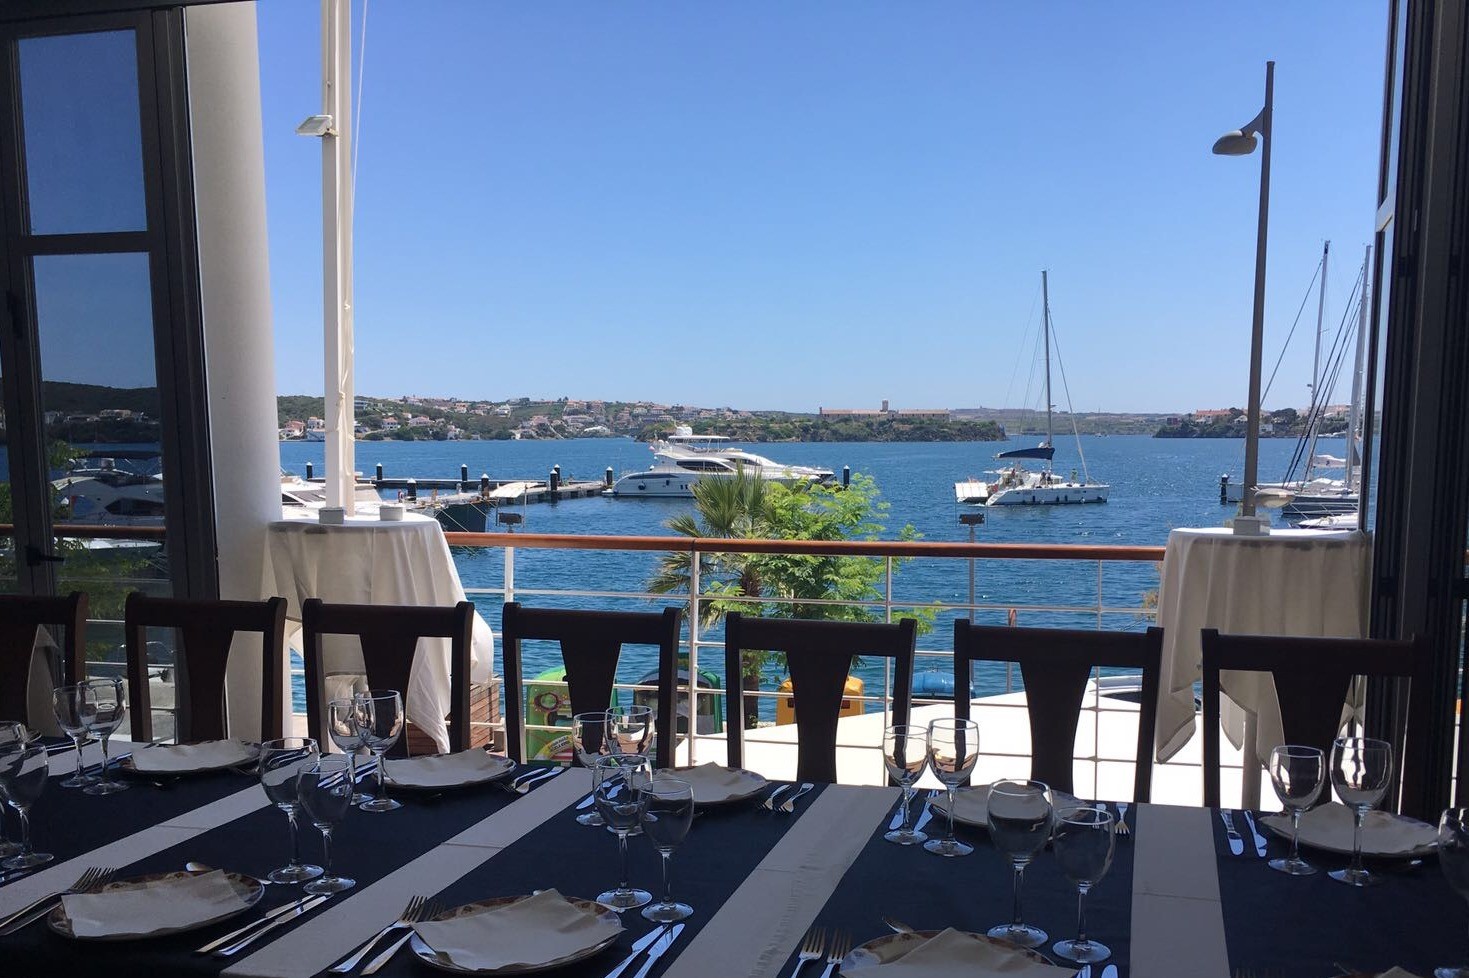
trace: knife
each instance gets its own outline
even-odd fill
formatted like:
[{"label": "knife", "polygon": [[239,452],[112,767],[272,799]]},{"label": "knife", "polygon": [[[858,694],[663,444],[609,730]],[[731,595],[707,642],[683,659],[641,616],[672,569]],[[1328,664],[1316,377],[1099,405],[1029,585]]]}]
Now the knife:
[{"label": "knife", "polygon": [[914,827],[915,832],[921,831],[928,823],[933,818],[932,805],[933,800],[938,794],[937,790],[930,790],[928,797],[925,801],[919,817]]},{"label": "knife", "polygon": [[1249,810],[1245,810],[1243,813],[1245,821],[1251,832],[1254,838],[1254,843],[1258,856],[1264,858],[1267,853],[1267,841],[1259,831],[1256,826],[1255,820]]},{"label": "knife", "polygon": [[1220,815],[1226,829],[1229,845],[1232,853],[1237,856],[1243,854],[1243,839],[1235,827],[1230,810],[1221,809]]},{"label": "knife", "polygon": [[643,966],[636,974],[634,978],[646,978],[652,968],[660,956],[667,951],[678,938],[686,925],[678,923],[670,931],[661,937],[648,953],[648,957]]},{"label": "knife", "polygon": [[[578,803],[575,810],[581,811],[591,807],[595,802],[596,796],[594,792]],[[610,799],[616,797],[622,789],[622,785],[618,784],[608,791],[607,796]]]},{"label": "knife", "polygon": [[226,957],[231,956],[253,943],[261,937],[325,903],[332,895],[324,894],[295,904],[291,912],[279,916],[258,928],[248,936],[233,944],[219,949],[213,952],[214,957]]},{"label": "knife", "polygon": [[632,946],[632,952],[611,971],[604,978],[618,978],[622,973],[647,947],[666,933],[668,925],[664,924],[657,927],[636,941]]},{"label": "knife", "polygon": [[900,829],[906,820],[911,799],[905,797],[893,816],[888,825],[888,830],[893,831]]}]

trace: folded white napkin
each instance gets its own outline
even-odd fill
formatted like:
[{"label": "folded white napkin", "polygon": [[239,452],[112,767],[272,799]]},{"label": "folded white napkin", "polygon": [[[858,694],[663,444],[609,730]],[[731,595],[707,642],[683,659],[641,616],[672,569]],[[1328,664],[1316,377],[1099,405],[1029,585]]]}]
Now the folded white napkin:
[{"label": "folded white napkin", "polygon": [[229,739],[203,742],[195,744],[168,745],[162,744],[134,751],[131,759],[134,769],[140,772],[157,773],[183,772],[228,767],[253,761],[258,756],[255,748],[238,740]]},{"label": "folded white napkin", "polygon": [[[1409,854],[1432,846],[1436,843],[1437,831],[1435,826],[1380,811],[1371,811],[1364,821],[1362,836],[1362,852],[1369,856],[1392,856]],[[1300,825],[1300,842],[1308,846],[1340,852],[1350,853],[1353,845],[1354,817],[1352,810],[1341,804],[1333,802],[1319,806],[1303,814]],[[1291,831],[1289,815],[1279,814],[1264,817],[1260,820],[1288,839]]]},{"label": "folded white napkin", "polygon": [[759,792],[767,783],[764,778],[754,773],[709,762],[693,767],[666,770],[668,774],[689,783],[692,787],[695,804],[714,804],[746,797]]},{"label": "folded white napkin", "polygon": [[441,921],[413,924],[415,932],[433,951],[456,966],[472,970],[489,970],[519,965],[537,967],[598,945],[623,930],[614,913],[596,914],[571,903],[553,888],[507,905]]},{"label": "folded white napkin", "polygon": [[386,777],[395,785],[411,788],[444,788],[482,782],[503,774],[514,768],[515,763],[507,758],[476,748],[456,753],[383,761]]},{"label": "folded white napkin", "polygon": [[245,909],[248,905],[220,869],[201,874],[173,877],[132,887],[110,889],[95,893],[64,895],[61,901],[74,936],[83,938],[138,936],[183,929]]},{"label": "folded white napkin", "polygon": [[[954,816],[957,821],[980,825],[988,825],[988,801],[991,785],[978,785],[971,787],[958,789],[955,793],[955,807]],[[1062,792],[1052,791],[1054,810],[1058,812],[1084,806],[1081,802],[1073,796]],[[940,793],[933,801],[933,808],[947,816],[947,793]]]},{"label": "folded white napkin", "polygon": [[951,928],[945,930],[893,961],[865,967],[842,968],[844,974],[870,976],[874,978],[948,978],[960,974],[974,978],[1001,976],[1005,978],[1075,978],[1076,968],[1057,967],[1037,962],[1018,950],[989,942]]}]

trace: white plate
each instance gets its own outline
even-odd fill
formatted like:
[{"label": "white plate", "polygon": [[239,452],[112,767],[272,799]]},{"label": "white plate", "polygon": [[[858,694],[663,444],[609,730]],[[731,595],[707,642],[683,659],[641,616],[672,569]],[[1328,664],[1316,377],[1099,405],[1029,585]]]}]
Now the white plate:
[{"label": "white plate", "polygon": [[[508,758],[492,754],[479,748],[470,748],[483,756],[483,760],[468,751],[452,755],[435,755],[431,757],[402,759],[388,759],[384,771],[388,784],[397,790],[408,791],[436,792],[482,785],[505,778],[516,769],[516,763]],[[428,761],[451,757],[456,759],[454,767],[462,772],[462,777],[449,783],[436,784],[422,783],[405,783],[397,779],[401,774],[401,765],[411,765],[418,761]],[[400,770],[399,776],[394,776],[395,767]]]},{"label": "white plate", "polygon": [[[145,778],[162,778],[207,773],[234,768],[243,765],[256,764],[259,756],[259,745],[252,743],[244,743],[247,756],[226,762],[208,763],[190,767],[164,770],[138,770],[134,763],[134,756],[141,751],[152,751],[156,750],[175,751],[180,745],[157,744],[134,749],[132,756],[125,757],[116,762],[116,767],[126,773]],[[198,744],[181,746],[200,746],[220,741],[208,741]]]},{"label": "white plate", "polygon": [[[767,789],[770,783],[763,776],[747,770],[735,768],[725,768],[723,770],[738,775],[742,783],[733,789],[734,793],[725,797],[711,799],[707,797],[700,797],[699,790],[701,786],[697,780],[690,780],[694,790],[694,800],[697,807],[712,807],[733,804],[746,801],[759,795]],[[659,769],[669,773],[675,777],[686,778],[698,768],[676,768],[672,769]]]},{"label": "white plate", "polygon": [[[956,790],[957,803],[954,818],[956,823],[988,829],[987,810],[987,801],[991,785],[985,784]],[[1084,803],[1070,794],[1053,790],[1054,810],[1058,812],[1074,808],[1089,807]],[[940,792],[931,802],[936,817],[947,817],[947,792]]]},{"label": "white plate", "polygon": [[[1391,859],[1409,859],[1432,855],[1436,850],[1436,828],[1428,823],[1402,815],[1373,810],[1365,819],[1362,834],[1362,854],[1368,858]],[[1435,836],[1435,841],[1405,850],[1386,849],[1380,841],[1380,828],[1392,822],[1422,829],[1426,836]],[[1303,815],[1299,840],[1302,846],[1341,855],[1353,855],[1349,834],[1344,842],[1334,842],[1319,837],[1312,829],[1309,813]],[[1290,818],[1287,814],[1260,816],[1258,823],[1277,836],[1289,840],[1291,836]]]},{"label": "white plate", "polygon": [[[464,968],[442,959],[415,933],[411,933],[410,947],[419,960],[436,969],[454,974],[471,975],[514,975],[538,973],[559,968],[594,956],[615,942],[623,932],[618,915],[604,905],[580,898],[566,897],[569,902],[584,910],[618,923],[618,929],[606,939],[576,953],[540,965],[513,965],[496,969],[472,969]],[[484,900],[459,906],[440,914],[435,920],[443,920],[509,905],[525,899],[523,895]]]},{"label": "white plate", "polygon": [[[864,969],[897,961],[919,946],[943,932],[936,929],[912,933],[892,934],[872,940],[853,949],[841,962],[840,969],[843,974],[850,972],[855,977]],[[980,944],[988,944],[1012,950],[1017,956],[1038,964],[1055,965],[1054,961],[1038,951],[1021,948],[1008,942],[975,933],[963,932],[965,936]]]},{"label": "white plate", "polygon": [[[260,880],[243,874],[226,872],[226,878],[244,902],[242,906],[186,926],[162,929],[142,934],[88,937],[78,937],[72,933],[70,920],[66,914],[64,904],[58,903],[46,917],[48,926],[56,933],[69,939],[110,942],[147,939],[197,930],[242,913],[259,902],[263,895],[264,885]],[[135,889],[154,883],[197,875],[183,870],[142,876],[105,885],[98,892]]]}]

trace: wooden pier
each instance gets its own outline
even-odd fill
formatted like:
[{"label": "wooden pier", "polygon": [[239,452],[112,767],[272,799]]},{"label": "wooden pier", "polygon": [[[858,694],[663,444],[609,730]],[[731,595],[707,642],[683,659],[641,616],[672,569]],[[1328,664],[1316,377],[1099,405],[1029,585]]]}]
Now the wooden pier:
[{"label": "wooden pier", "polygon": [[[610,486],[611,469],[603,481],[561,481],[559,465],[553,468],[546,479],[490,479],[487,474],[471,480],[467,465],[461,465],[460,478],[410,477],[387,477],[382,464],[378,464],[373,478],[364,480],[380,491],[399,491],[406,502],[441,491],[476,494],[494,506],[524,505],[534,503],[553,503],[566,499],[587,498],[597,496]],[[305,480],[311,482],[324,481],[314,475],[313,464],[307,461]]]}]

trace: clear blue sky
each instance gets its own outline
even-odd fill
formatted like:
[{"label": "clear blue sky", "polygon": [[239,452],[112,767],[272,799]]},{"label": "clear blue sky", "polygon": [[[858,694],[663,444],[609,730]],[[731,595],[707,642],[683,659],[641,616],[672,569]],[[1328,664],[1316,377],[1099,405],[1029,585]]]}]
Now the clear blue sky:
[{"label": "clear blue sky", "polygon": [[[1245,402],[1259,159],[1212,156],[1212,140],[1253,117],[1262,103],[1264,61],[1278,61],[1267,315],[1267,371],[1295,314],[1326,238],[1334,243],[1328,321],[1339,318],[1372,230],[1382,95],[1385,4],[1255,0],[1228,4],[891,2],[491,3],[445,0],[372,0],[368,12],[357,199],[357,385],[360,393],[613,398],[798,410],[827,406],[953,407],[1022,405],[1041,267],[1050,268],[1053,313],[1077,410],[1187,410]],[[319,6],[303,0],[260,0],[259,14],[273,302],[281,393],[321,392],[320,144],[292,132],[319,104]],[[1266,407],[1303,406],[1311,364],[1306,326]]]}]

